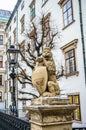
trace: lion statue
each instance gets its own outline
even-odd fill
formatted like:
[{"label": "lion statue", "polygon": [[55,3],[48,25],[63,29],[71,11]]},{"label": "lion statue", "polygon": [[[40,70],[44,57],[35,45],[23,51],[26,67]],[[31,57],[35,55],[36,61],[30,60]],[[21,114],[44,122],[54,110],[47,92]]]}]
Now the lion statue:
[{"label": "lion statue", "polygon": [[47,47],[43,49],[43,52],[41,56],[37,57],[36,62],[35,70],[32,72],[32,82],[34,87],[36,87],[40,95],[41,96],[46,97],[60,95],[60,89],[56,79],[56,71],[55,62],[54,62],[50,48]]}]

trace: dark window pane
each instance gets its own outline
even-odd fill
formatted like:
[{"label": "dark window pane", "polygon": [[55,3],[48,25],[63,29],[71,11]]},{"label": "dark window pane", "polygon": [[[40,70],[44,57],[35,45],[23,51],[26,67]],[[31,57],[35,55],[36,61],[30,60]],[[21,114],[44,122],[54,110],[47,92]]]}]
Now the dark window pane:
[{"label": "dark window pane", "polygon": [[[73,104],[79,105],[78,106],[76,110],[75,109],[72,116],[73,120],[80,121],[81,119],[80,104],[80,100],[79,95],[68,95],[70,103]],[[78,130],[78,129],[77,128],[77,130]]]},{"label": "dark window pane", "polygon": [[35,4],[34,1],[30,7],[30,11],[31,21],[35,16]]},{"label": "dark window pane", "polygon": [[65,53],[65,58],[68,59],[69,57],[69,53],[67,53],[69,52]]},{"label": "dark window pane", "polygon": [[68,17],[69,24],[70,23],[74,20],[73,19],[72,16]]},{"label": "dark window pane", "polygon": [[3,35],[0,35],[0,45],[4,44],[3,43]]},{"label": "dark window pane", "polygon": [[2,85],[2,75],[0,75],[0,85]]},{"label": "dark window pane", "polygon": [[0,92],[0,101],[2,101],[2,92]]},{"label": "dark window pane", "polygon": [[69,54],[69,57],[73,57],[74,56],[74,52],[73,51],[75,50],[70,50],[68,54]]},{"label": "dark window pane", "polygon": [[65,12],[64,15],[64,20],[68,19],[67,18],[67,12]]},{"label": "dark window pane", "polygon": [[71,7],[68,11],[68,16],[72,15],[72,10]]},{"label": "dark window pane", "polygon": [[0,68],[4,67],[3,66],[3,58],[4,57],[0,56]]},{"label": "dark window pane", "polygon": [[64,4],[63,8],[63,12],[64,22],[64,26],[66,26],[71,23],[73,19],[72,8],[72,4],[71,0],[69,0]]},{"label": "dark window pane", "polygon": [[69,60],[66,60],[66,70],[67,74],[70,73],[69,62]]},{"label": "dark window pane", "polygon": [[63,12],[66,12],[67,8],[67,4],[66,3],[63,7]]},{"label": "dark window pane", "polygon": [[65,53],[66,67],[66,73],[68,74],[72,73],[76,71],[75,60],[74,49],[71,50]]},{"label": "dark window pane", "polygon": [[69,0],[67,3],[67,8],[68,10],[71,6],[71,0]]}]

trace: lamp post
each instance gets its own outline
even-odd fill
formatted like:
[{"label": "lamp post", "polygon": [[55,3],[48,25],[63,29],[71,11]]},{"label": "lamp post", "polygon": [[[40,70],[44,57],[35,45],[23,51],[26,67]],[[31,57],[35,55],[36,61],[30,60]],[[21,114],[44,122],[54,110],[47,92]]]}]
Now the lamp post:
[{"label": "lamp post", "polygon": [[14,47],[16,46],[12,45],[11,45],[9,49],[7,51],[7,57],[10,67],[12,67],[12,73],[11,71],[10,76],[12,80],[13,85],[12,98],[12,111],[13,115],[18,116],[18,112],[16,103],[16,99],[15,88],[15,80],[16,76],[15,69],[15,65],[17,64],[18,60],[18,56],[19,50]]}]

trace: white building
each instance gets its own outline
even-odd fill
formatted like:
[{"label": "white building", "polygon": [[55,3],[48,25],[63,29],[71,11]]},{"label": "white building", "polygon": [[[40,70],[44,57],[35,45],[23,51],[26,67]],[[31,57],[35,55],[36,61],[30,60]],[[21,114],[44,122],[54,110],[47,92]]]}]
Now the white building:
[{"label": "white building", "polygon": [[10,11],[0,9],[0,109],[5,109],[5,89],[6,91],[5,84],[5,77],[6,69],[5,65],[6,57],[6,51],[5,36],[5,28],[9,18],[11,14]]},{"label": "white building", "polygon": [[[28,32],[30,25],[30,21],[34,21],[37,19],[36,18],[40,17],[42,13],[46,14],[46,17],[48,13],[50,17],[50,20],[53,24],[57,26],[60,33],[59,38],[60,36],[60,40],[56,41],[55,42],[56,46],[57,46],[53,52],[56,64],[58,67],[58,62],[60,63],[59,64],[64,66],[64,75],[59,81],[61,92],[61,94],[67,94],[69,97],[71,103],[75,103],[79,106],[77,110],[74,113],[73,118],[74,120],[73,127],[85,127],[86,129],[86,105],[85,101],[86,97],[86,49],[86,29],[85,25],[86,21],[86,17],[85,13],[86,7],[86,1],[84,0],[53,0],[28,0],[18,0],[18,1],[11,16],[9,20],[6,29],[7,34],[8,32],[7,42],[8,48],[10,44],[14,44],[16,45],[21,43],[21,44],[23,48],[26,43],[27,45],[27,40],[24,35],[25,32]],[[26,104],[25,100],[18,102],[18,108],[21,109]],[[22,88],[22,87],[26,87],[27,89],[27,86],[18,85],[18,90]],[[21,95],[21,99],[24,99],[24,95]],[[18,94],[18,98],[20,98],[20,94]],[[10,103],[10,101],[8,105],[7,107],[9,107]],[[26,96],[25,94],[25,98],[27,98]]]}]

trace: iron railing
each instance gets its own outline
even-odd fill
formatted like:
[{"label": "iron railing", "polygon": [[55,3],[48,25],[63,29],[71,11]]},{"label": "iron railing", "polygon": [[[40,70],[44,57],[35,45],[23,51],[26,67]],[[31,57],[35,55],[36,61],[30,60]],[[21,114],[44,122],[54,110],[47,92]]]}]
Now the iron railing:
[{"label": "iron railing", "polygon": [[1,111],[0,112],[0,130],[30,130],[30,125],[29,121],[25,121],[18,118],[12,115],[7,114],[9,113],[5,113]]},{"label": "iron railing", "polygon": [[86,130],[86,127],[81,127],[83,128],[72,128],[72,130]]}]

